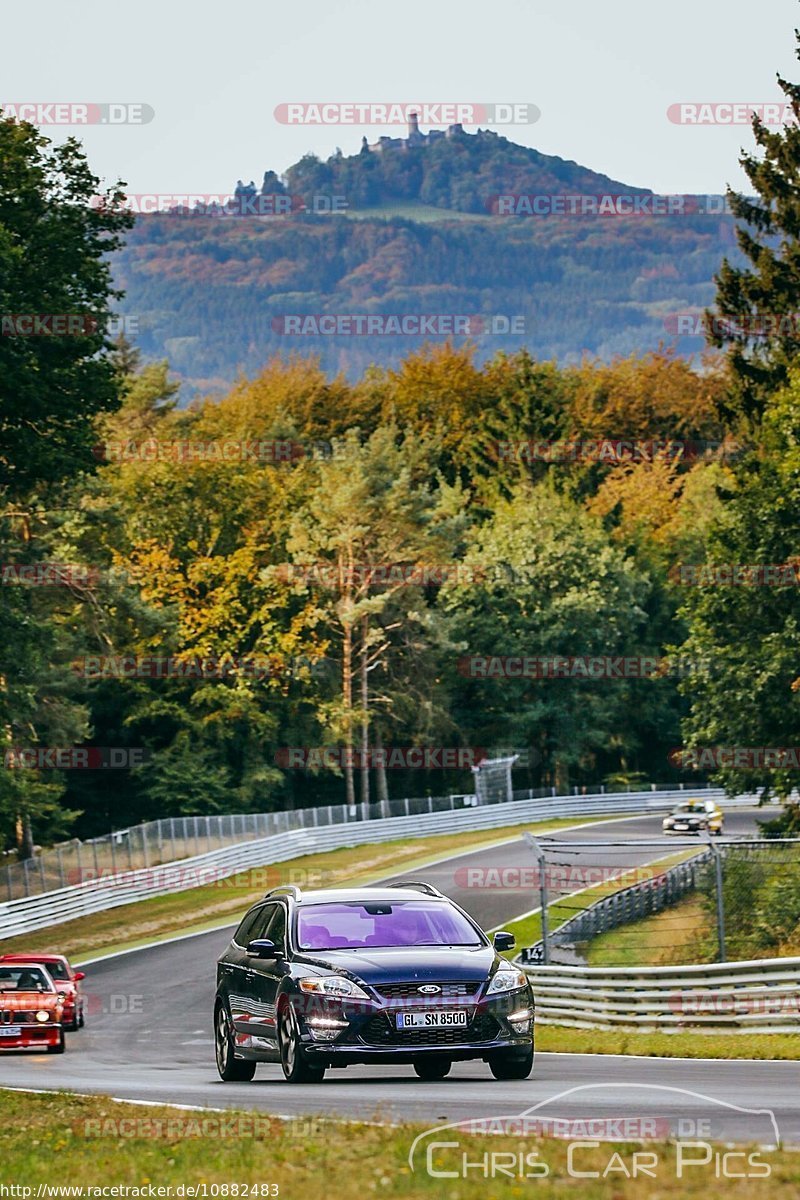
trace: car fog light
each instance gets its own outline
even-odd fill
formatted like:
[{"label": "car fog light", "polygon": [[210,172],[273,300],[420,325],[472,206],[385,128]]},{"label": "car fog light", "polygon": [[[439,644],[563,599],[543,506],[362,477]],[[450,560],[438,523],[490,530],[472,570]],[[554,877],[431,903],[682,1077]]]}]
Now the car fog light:
[{"label": "car fog light", "polygon": [[347,1022],[329,1018],[310,1018],[305,1022],[312,1036],[315,1041],[333,1041],[340,1033],[343,1029],[349,1027]]},{"label": "car fog light", "polygon": [[36,1020],[41,1023],[49,1022],[50,1016],[49,1011],[41,1010],[36,1013]]},{"label": "car fog light", "polygon": [[521,1034],[530,1032],[531,1024],[532,1012],[529,1008],[518,1010],[508,1016],[508,1020],[513,1030],[517,1033]]}]

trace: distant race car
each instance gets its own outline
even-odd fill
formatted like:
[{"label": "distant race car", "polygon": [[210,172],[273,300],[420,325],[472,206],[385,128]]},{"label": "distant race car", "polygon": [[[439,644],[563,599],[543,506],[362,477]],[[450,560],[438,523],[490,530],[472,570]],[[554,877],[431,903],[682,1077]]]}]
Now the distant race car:
[{"label": "distant race car", "polygon": [[694,799],[681,802],[662,822],[663,833],[700,833],[706,831],[720,837],[723,831],[724,814],[715,801]]},{"label": "distant race car", "polygon": [[65,1029],[73,1031],[83,1027],[85,1022],[84,1005],[84,997],[79,983],[86,978],[83,972],[74,970],[65,956],[53,954],[12,954],[0,955],[0,967],[7,963],[35,963],[43,966],[51,977],[58,992],[64,997],[63,1024]]},{"label": "distant race car", "polygon": [[64,1052],[65,1042],[62,1020],[64,1001],[47,970],[36,962],[0,963],[0,1050],[37,1049],[59,1054]]}]

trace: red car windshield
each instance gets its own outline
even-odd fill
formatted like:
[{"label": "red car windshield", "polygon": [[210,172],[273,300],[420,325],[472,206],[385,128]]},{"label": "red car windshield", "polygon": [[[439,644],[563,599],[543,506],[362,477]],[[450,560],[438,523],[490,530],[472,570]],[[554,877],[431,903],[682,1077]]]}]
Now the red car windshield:
[{"label": "red car windshield", "polygon": [[435,901],[416,900],[395,902],[343,902],[301,906],[297,918],[297,939],[300,950],[318,951],[334,949],[391,948],[418,946],[463,946],[478,947],[484,944],[476,930],[459,911],[447,904]]},{"label": "red car windshield", "polygon": [[70,974],[66,964],[60,961],[46,962],[42,963],[49,974],[54,980],[65,981],[70,981]]}]

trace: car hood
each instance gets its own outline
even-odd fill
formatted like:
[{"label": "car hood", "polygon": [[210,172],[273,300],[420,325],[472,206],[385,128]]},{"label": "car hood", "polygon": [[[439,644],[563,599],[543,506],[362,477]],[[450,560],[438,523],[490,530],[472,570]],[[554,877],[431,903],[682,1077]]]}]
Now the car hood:
[{"label": "car hood", "polygon": [[497,957],[493,947],[482,947],[473,949],[438,947],[398,948],[304,952],[298,959],[320,968],[353,975],[370,984],[385,982],[406,982],[482,980],[487,978]]},{"label": "car hood", "polygon": [[28,1010],[33,1008],[48,1009],[60,1007],[62,1002],[62,996],[51,993],[44,994],[35,992],[28,992],[0,993],[0,1009],[13,1011]]}]

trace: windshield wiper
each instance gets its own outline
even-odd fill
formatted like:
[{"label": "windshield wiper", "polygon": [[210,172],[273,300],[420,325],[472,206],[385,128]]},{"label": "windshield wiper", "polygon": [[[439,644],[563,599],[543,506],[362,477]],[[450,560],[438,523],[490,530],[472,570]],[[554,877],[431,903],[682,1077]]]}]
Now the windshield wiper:
[{"label": "windshield wiper", "polygon": [[479,942],[459,942],[437,941],[435,942],[417,942],[412,945],[416,946],[433,947],[433,946],[448,947],[479,947],[483,944]]}]

